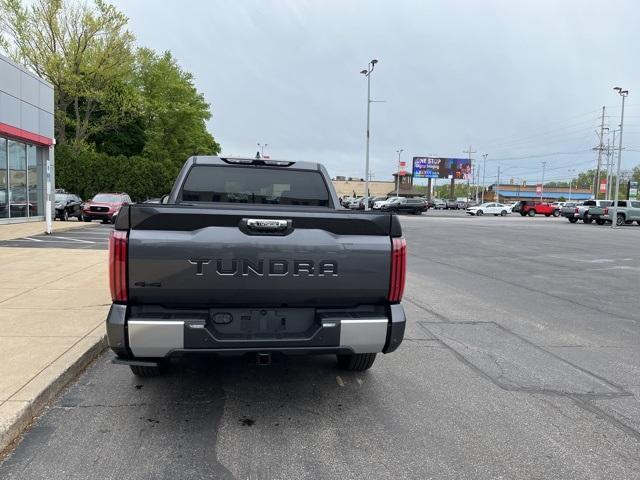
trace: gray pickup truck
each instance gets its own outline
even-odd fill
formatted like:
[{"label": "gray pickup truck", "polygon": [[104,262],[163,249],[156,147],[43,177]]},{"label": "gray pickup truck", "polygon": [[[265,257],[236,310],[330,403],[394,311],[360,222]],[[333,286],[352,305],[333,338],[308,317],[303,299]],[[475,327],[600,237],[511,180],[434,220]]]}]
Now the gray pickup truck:
[{"label": "gray pickup truck", "polygon": [[574,223],[581,219],[586,224],[590,224],[595,220],[591,215],[591,209],[598,207],[606,207],[611,205],[613,201],[603,200],[588,200],[574,206],[567,205],[561,208],[560,213],[563,217],[568,218],[569,222]]},{"label": "gray pickup truck", "polygon": [[371,367],[378,353],[390,353],[397,349],[404,337],[405,316],[401,301],[404,288],[406,264],[406,245],[397,216],[388,213],[348,211],[341,208],[328,174],[321,164],[198,156],[190,158],[183,167],[168,198],[161,204],[141,204],[126,206],[120,211],[110,241],[110,284],[113,302],[106,322],[109,345],[116,355],[114,363],[129,365],[136,376],[158,376],[168,364],[169,357],[194,354],[231,355],[253,355],[259,364],[269,364],[273,354],[336,354],[340,368],[363,371]]},{"label": "gray pickup truck", "polygon": [[[616,225],[621,226],[626,224],[630,224],[635,220],[640,226],[640,201],[628,200],[618,200],[616,207]],[[590,216],[595,220],[597,224],[602,225],[606,223],[611,223],[614,207],[613,202],[608,202],[610,206],[591,207],[589,211]]]}]

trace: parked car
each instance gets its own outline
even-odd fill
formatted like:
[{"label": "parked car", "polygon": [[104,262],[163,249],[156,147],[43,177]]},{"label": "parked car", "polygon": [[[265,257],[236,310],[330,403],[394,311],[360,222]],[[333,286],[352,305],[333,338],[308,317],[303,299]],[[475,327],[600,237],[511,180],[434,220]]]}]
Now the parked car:
[{"label": "parked car", "polygon": [[458,206],[458,202],[454,199],[448,199],[450,200],[446,200],[446,208],[449,209],[453,209],[457,210],[459,208]]},{"label": "parked car", "polygon": [[99,193],[93,197],[90,201],[86,202],[83,207],[83,216],[85,221],[89,222],[93,220],[100,220],[104,223],[114,223],[122,206],[128,205],[132,203],[128,194],[124,193]]},{"label": "parked car", "polygon": [[594,207],[606,207],[611,205],[613,201],[607,200],[588,200],[580,204],[578,204],[574,207],[566,206],[561,209],[562,216],[568,218],[569,222],[575,223],[580,220],[587,224],[593,223],[593,219],[590,214],[590,209]]},{"label": "parked car", "polygon": [[589,214],[594,221],[599,225],[612,222],[613,211],[614,205],[616,208],[616,225],[621,226],[626,224],[630,224],[635,220],[639,226],[640,224],[640,201],[628,200],[619,200],[615,206],[613,201],[610,206],[600,206],[590,207]]},{"label": "parked car", "polygon": [[433,206],[434,209],[446,209],[447,207],[447,202],[441,199],[440,199],[437,198],[432,200],[434,205]]},{"label": "parked car", "polygon": [[481,216],[485,214],[492,214],[496,216],[505,216],[510,213],[505,205],[498,203],[484,203],[478,206],[468,207],[465,213],[476,216]]},{"label": "parked car", "polygon": [[560,209],[556,208],[548,203],[544,203],[532,201],[520,201],[513,207],[512,211],[520,213],[521,216],[529,216],[533,217],[537,214],[545,215],[547,217],[553,216],[557,218],[560,214]]},{"label": "parked car", "polygon": [[340,202],[339,202],[342,207],[345,208],[349,208],[349,204],[353,198],[348,196],[346,197],[341,198]]},{"label": "parked car", "polygon": [[373,209],[376,203],[386,201],[388,197],[386,196],[375,196],[377,197],[372,197],[369,202],[369,208],[372,209]]},{"label": "parked car", "polygon": [[390,197],[383,200],[379,200],[375,202],[374,201],[373,209],[377,210],[381,209],[383,205],[394,201],[403,197]]},{"label": "parked car", "polygon": [[[371,368],[378,353],[393,353],[403,340],[406,321],[401,301],[406,271],[406,245],[397,216],[384,213],[350,213],[341,209],[326,169],[317,163],[285,162],[266,164],[254,159],[235,160],[210,156],[191,157],[182,168],[166,204],[124,206],[111,235],[109,255],[110,288],[113,302],[106,321],[108,344],[117,356],[113,363],[129,365],[136,376],[154,376],[160,374],[172,355],[252,355],[258,364],[270,364],[272,354],[336,354],[339,367],[357,372]],[[245,204],[228,203],[229,195],[240,189],[247,193]],[[276,203],[264,204],[267,196]]]},{"label": "parked car", "polygon": [[411,213],[419,215],[428,210],[428,207],[425,199],[421,198],[409,198],[401,197],[403,198],[398,198],[391,202],[382,205],[381,210],[385,211],[389,211],[397,213]]},{"label": "parked car", "polygon": [[71,217],[76,217],[79,221],[83,220],[83,214],[82,201],[79,196],[71,193],[55,193],[54,199],[55,217],[63,221],[67,221]]},{"label": "parked car", "polygon": [[364,202],[363,204],[364,197],[355,197],[350,200],[348,204],[348,208],[354,210],[363,210],[364,208]]}]

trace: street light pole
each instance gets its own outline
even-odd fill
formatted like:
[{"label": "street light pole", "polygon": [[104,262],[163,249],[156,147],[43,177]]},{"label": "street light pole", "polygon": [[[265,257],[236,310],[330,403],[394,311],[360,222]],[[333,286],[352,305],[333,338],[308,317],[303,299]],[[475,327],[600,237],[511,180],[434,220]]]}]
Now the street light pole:
[{"label": "street light pole", "polygon": [[544,180],[546,164],[546,161],[543,161],[542,164],[542,173],[541,190],[540,201],[542,204],[543,199],[544,185]]},{"label": "street light pole", "polygon": [[482,186],[481,203],[484,203],[485,180],[486,166],[486,162],[488,154],[484,153],[486,154],[481,155],[483,156],[483,163],[482,182]]},{"label": "street light pole", "polygon": [[396,197],[400,196],[399,195],[399,183],[400,171],[401,155],[404,149],[400,149],[396,151],[398,155],[398,165],[396,179]]},{"label": "street light pole", "polygon": [[622,153],[623,128],[624,116],[625,100],[628,95],[628,90],[624,90],[620,87],[615,87],[614,89],[622,98],[620,129],[619,140],[618,159],[616,175],[616,186],[611,219],[612,221],[612,228],[615,228],[617,223],[617,212],[620,182],[621,155]]},{"label": "street light pole", "polygon": [[573,174],[575,171],[575,169],[569,169],[568,171],[570,174],[569,196],[568,200],[569,202],[571,201],[572,193],[572,180]]},{"label": "street light pole", "polygon": [[265,157],[264,156],[264,150],[268,145],[269,144],[265,144],[257,143],[257,145],[260,149],[261,154],[261,158]]},{"label": "street light pole", "polygon": [[367,104],[366,137],[366,143],[365,188],[364,197],[365,195],[365,210],[369,210],[369,155],[370,129],[370,108],[371,102],[370,87],[371,81],[370,83],[371,74],[378,62],[378,59],[373,59],[368,63],[368,68],[359,72],[367,77]]}]

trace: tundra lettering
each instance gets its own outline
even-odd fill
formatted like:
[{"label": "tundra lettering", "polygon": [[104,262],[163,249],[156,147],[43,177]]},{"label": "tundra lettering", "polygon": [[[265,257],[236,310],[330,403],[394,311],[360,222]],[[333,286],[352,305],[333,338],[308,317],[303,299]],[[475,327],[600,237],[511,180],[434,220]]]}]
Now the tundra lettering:
[{"label": "tundra lettering", "polygon": [[[225,261],[224,259],[215,259],[216,269],[216,273],[221,276],[232,276],[240,274],[243,276],[265,276],[264,268],[265,264],[264,260],[253,261],[246,259],[233,259]],[[314,276],[316,271],[315,266],[315,262],[311,260],[295,260],[293,263],[293,276]],[[275,259],[268,261],[268,267],[267,276],[285,276],[289,274],[289,265],[290,261]],[[317,276],[338,276],[338,263],[335,261],[319,261],[317,269]],[[208,265],[213,261],[210,259],[187,259],[189,263],[196,266],[195,275],[200,276],[204,275],[205,270],[203,266]],[[240,263],[240,269],[237,268]]]}]

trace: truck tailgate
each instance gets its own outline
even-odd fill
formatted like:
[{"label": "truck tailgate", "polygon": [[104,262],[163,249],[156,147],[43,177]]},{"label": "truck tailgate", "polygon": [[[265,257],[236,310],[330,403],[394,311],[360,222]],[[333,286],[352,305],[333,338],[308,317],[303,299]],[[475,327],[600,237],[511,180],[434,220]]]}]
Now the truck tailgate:
[{"label": "truck tailgate", "polygon": [[[266,208],[198,207],[179,205],[134,205],[126,211],[129,225],[128,270],[129,295],[131,303],[173,306],[249,306],[272,307],[342,307],[385,303],[389,290],[393,231],[400,228],[397,218],[385,213],[360,213],[322,209]],[[254,220],[285,220],[287,227],[279,230],[264,229],[265,224]]]}]

